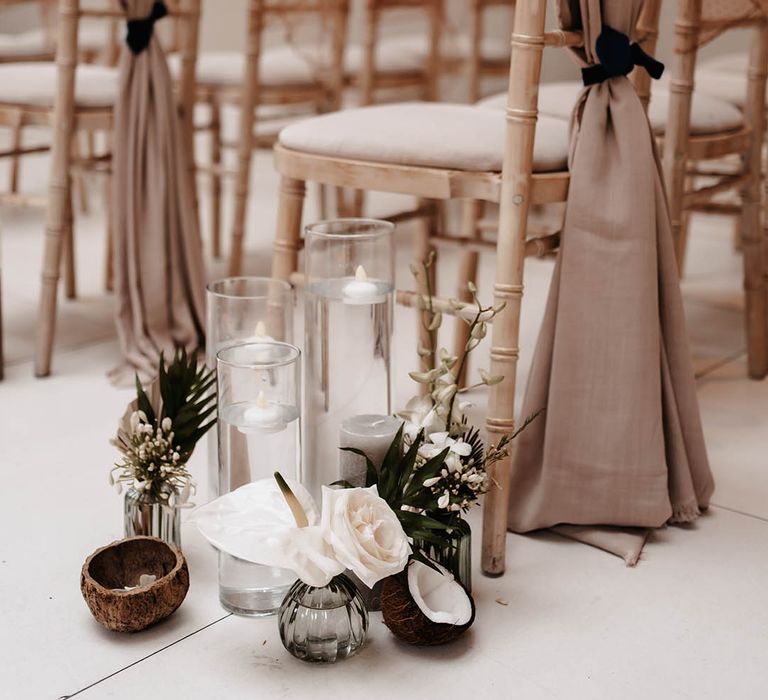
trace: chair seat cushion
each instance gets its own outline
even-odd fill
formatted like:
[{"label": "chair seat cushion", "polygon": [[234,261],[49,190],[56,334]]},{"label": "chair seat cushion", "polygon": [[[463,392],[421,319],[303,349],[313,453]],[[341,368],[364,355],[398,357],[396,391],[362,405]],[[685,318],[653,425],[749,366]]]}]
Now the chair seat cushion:
[{"label": "chair seat cushion", "polygon": [[[56,50],[42,29],[37,29],[13,34],[0,33],[0,59],[12,59],[22,61],[28,58],[33,58],[41,56],[53,56]],[[104,48],[107,42],[107,35],[102,21],[101,27],[85,25],[80,27],[78,34],[78,45],[81,50],[94,51]]]},{"label": "chair seat cushion", "polygon": [[23,60],[27,57],[32,57],[44,55],[53,55],[54,51],[53,46],[47,41],[43,32],[39,30],[33,30],[14,34],[0,33],[0,58]]},{"label": "chair seat cushion", "polygon": [[[505,131],[504,115],[494,110],[481,110],[469,105],[413,102],[366,107],[318,116],[286,127],[279,134],[279,143],[289,149],[325,156],[392,164],[429,167],[468,171],[499,172],[502,167]],[[539,173],[566,170],[569,138],[567,121],[542,117],[538,126],[534,157],[534,170]]]},{"label": "chair seat cushion", "polygon": [[[261,85],[304,85],[316,82],[317,65],[321,63],[308,52],[298,53],[292,46],[286,45],[263,51],[260,58],[259,75]],[[210,87],[238,87],[242,84],[245,67],[245,57],[242,52],[230,51],[201,52],[197,58],[196,77],[199,85]],[[181,63],[180,55],[168,56],[168,64],[172,74],[177,77],[180,73]]]},{"label": "chair seat cushion", "polygon": [[[56,64],[45,62],[0,64],[0,104],[8,104],[38,107],[53,107],[57,84],[58,70]],[[82,108],[110,108],[114,103],[118,89],[118,76],[117,69],[93,65],[79,65],[76,70],[75,105]]]},{"label": "chair seat cushion", "polygon": [[[426,34],[384,37],[377,42],[375,63],[376,71],[383,74],[418,71],[424,70],[430,51],[430,43]],[[470,54],[471,44],[466,36],[447,37],[443,42],[440,49],[442,61],[452,62],[465,59]],[[489,61],[508,61],[510,56],[510,46],[508,41],[489,38],[485,38],[481,45],[481,57]],[[354,44],[348,47],[345,56],[345,69],[347,73],[354,74],[362,68],[365,56],[364,48],[360,45]]]},{"label": "chair seat cushion", "polygon": [[[733,104],[713,96],[696,92],[693,99],[690,132],[694,135],[706,135],[736,130],[743,126],[743,115]],[[539,110],[542,115],[568,119],[583,89],[583,85],[575,80],[542,84],[539,93]],[[648,115],[652,127],[657,134],[663,134],[666,128],[670,95],[667,89],[662,85],[654,85]],[[486,98],[478,102],[478,106],[502,109],[506,106],[506,93]]]},{"label": "chair seat cushion", "polygon": [[[314,84],[317,80],[318,70],[327,69],[330,64],[327,56],[311,48],[304,48],[300,51],[288,44],[263,50],[260,59],[260,83],[269,86]],[[376,70],[383,74],[421,71],[425,68],[429,47],[427,37],[420,35],[385,37],[376,44]],[[245,62],[244,53],[235,51],[213,51],[200,53],[197,62],[197,80],[200,85],[211,87],[237,87],[242,84]],[[364,66],[365,52],[361,45],[353,44],[346,49],[344,60],[344,70],[347,75],[356,75]],[[443,59],[450,60],[466,57],[469,52],[469,42],[464,38],[459,37],[443,43]],[[489,60],[507,60],[509,56],[509,45],[506,41],[486,40],[483,44],[483,57]],[[167,59],[173,76],[178,76],[180,72],[180,56],[172,55]]]}]

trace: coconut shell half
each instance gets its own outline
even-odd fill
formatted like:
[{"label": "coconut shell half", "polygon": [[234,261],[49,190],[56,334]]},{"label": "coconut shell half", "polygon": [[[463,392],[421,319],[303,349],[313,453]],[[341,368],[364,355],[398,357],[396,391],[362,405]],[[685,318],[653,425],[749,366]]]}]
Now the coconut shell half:
[{"label": "coconut shell half", "polygon": [[[475,603],[471,596],[462,585],[456,582],[465,592],[471,606],[471,615],[468,621],[462,625],[434,622],[427,617],[416,602],[409,587],[408,567],[403,572],[385,579],[383,583],[381,602],[384,623],[397,638],[406,643],[419,646],[434,646],[452,642],[464,633],[473,624],[475,617]],[[425,566],[416,562],[410,565]]]}]

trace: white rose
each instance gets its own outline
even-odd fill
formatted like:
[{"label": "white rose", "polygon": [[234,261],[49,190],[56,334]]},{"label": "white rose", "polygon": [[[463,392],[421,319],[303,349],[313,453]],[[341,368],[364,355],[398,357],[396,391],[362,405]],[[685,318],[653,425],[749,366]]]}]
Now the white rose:
[{"label": "white rose", "polygon": [[396,574],[405,568],[411,551],[406,535],[396,515],[385,501],[379,497],[376,485],[368,488],[338,489],[322,488],[322,506],[321,527],[323,535],[334,551],[335,558],[369,587],[388,576]]}]

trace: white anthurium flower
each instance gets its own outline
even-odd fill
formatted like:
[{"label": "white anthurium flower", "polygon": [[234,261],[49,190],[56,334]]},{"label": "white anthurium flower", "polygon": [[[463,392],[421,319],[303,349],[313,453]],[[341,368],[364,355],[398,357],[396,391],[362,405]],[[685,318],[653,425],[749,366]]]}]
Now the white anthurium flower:
[{"label": "white anthurium flower", "polygon": [[307,516],[308,527],[298,527],[292,512],[274,479],[267,478],[243,486],[194,511],[191,517],[205,538],[218,550],[253,563],[290,569],[307,585],[322,587],[345,568],[336,558],[319,525],[320,520],[316,505],[308,491],[295,481],[288,482]]},{"label": "white anthurium flower", "polygon": [[322,515],[321,526],[324,538],[330,545],[337,560],[349,569],[369,587],[388,576],[397,574],[406,567],[411,550],[407,537],[396,515],[389,506],[379,495],[376,487],[334,490],[324,486],[322,490]]}]

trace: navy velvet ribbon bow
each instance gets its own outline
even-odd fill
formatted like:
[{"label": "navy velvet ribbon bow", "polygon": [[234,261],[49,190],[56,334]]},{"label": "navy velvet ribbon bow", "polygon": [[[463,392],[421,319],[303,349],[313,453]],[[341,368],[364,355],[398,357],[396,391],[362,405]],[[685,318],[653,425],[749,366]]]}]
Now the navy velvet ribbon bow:
[{"label": "navy velvet ribbon bow", "polygon": [[629,74],[636,65],[644,68],[652,78],[656,79],[660,78],[664,70],[664,64],[645,53],[638,43],[630,43],[629,38],[624,34],[605,25],[596,41],[596,53],[601,63],[581,69],[584,86],[600,83],[609,78]]},{"label": "navy velvet ribbon bow", "polygon": [[167,7],[162,0],[157,0],[153,5],[152,9],[148,17],[139,19],[129,19],[127,22],[127,32],[126,41],[133,54],[137,55],[143,52],[148,46],[153,34],[154,24],[160,19],[166,16],[168,13]]}]

